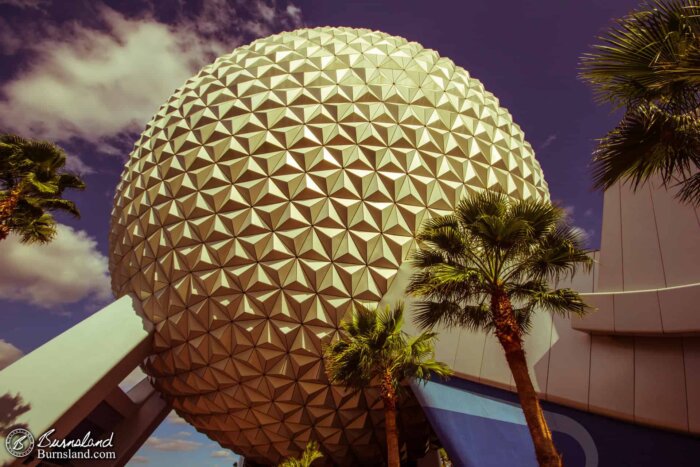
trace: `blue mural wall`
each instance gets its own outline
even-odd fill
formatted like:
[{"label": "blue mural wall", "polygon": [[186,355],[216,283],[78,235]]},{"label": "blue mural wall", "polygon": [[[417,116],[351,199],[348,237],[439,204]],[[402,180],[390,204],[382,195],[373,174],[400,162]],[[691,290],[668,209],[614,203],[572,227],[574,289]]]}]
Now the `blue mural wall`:
[{"label": "blue mural wall", "polygon": [[[536,467],[535,455],[523,414],[515,394],[502,390],[452,377],[448,382],[429,382],[424,385],[414,384],[413,389],[434,429],[455,465],[461,467],[496,467],[511,466]],[[652,467],[700,466],[700,438],[630,424],[543,401],[542,405],[556,445],[567,467],[616,467],[621,466]]]}]

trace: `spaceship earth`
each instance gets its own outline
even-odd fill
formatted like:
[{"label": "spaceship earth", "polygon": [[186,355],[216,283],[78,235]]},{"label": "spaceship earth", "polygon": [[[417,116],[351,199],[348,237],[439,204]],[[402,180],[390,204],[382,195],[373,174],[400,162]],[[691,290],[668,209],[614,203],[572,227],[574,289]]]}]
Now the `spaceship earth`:
[{"label": "spaceship earth", "polygon": [[355,392],[328,384],[322,357],[323,346],[338,335],[339,322],[354,303],[379,303],[391,287],[397,291],[396,274],[414,244],[414,234],[426,218],[451,212],[460,198],[485,189],[497,189],[517,198],[549,198],[540,167],[520,128],[481,83],[448,59],[405,39],[366,29],[318,28],[287,32],[261,39],[217,59],[175,91],[146,127],[129,158],[116,192],[110,238],[112,286],[117,297],[129,293],[139,298],[145,315],[154,325],[153,352],[143,367],[184,419],[216,441],[255,462],[269,464],[299,453],[310,439],[318,441],[327,459],[342,465],[369,465],[383,459],[383,415],[377,387]]}]

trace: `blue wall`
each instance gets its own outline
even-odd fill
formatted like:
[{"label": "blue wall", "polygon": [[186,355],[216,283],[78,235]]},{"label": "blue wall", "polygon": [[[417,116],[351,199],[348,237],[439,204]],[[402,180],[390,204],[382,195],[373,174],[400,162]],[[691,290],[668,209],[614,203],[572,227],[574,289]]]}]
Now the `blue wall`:
[{"label": "blue wall", "polygon": [[[433,427],[456,466],[473,467],[536,466],[534,451],[521,409],[514,393],[452,377],[448,382],[430,382],[425,385],[414,384],[413,388]],[[626,466],[651,467],[700,466],[700,438],[630,424],[543,401],[543,408],[557,447],[562,454],[566,467]]]}]

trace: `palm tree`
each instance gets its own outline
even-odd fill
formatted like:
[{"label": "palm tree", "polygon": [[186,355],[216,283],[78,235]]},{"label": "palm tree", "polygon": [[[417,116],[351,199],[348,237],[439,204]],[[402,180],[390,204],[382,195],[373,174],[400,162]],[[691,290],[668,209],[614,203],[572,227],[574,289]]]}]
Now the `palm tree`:
[{"label": "palm tree", "polygon": [[553,444],[550,430],[547,425],[529,374],[523,344],[523,337],[529,330],[533,313],[538,309],[556,313],[585,313],[586,306],[577,292],[570,289],[550,289],[549,283],[574,272],[578,265],[590,266],[591,259],[583,248],[580,232],[566,223],[563,211],[547,201],[512,201],[503,193],[486,192],[463,200],[452,215],[435,218],[426,222],[417,236],[419,247],[413,254],[413,265],[417,269],[408,286],[408,293],[421,298],[414,306],[416,323],[423,329],[441,325],[493,332],[502,346],[515,383],[540,466],[560,466],[561,459]]},{"label": "palm tree", "polygon": [[635,189],[658,173],[666,186],[676,185],[680,187],[677,198],[700,206],[700,0],[655,0],[621,19],[604,35],[598,38],[601,43],[594,46],[592,52],[584,54],[581,60],[581,77],[594,87],[598,101],[611,103],[618,108],[624,107],[626,111],[622,121],[600,141],[594,153],[594,182],[596,187],[605,189],[620,181],[629,181]]},{"label": "palm tree", "polygon": [[284,460],[278,467],[310,467],[315,460],[323,457],[323,455],[320,451],[316,441],[309,441],[306,446],[305,449],[300,458],[296,458],[290,457]]},{"label": "palm tree", "polygon": [[66,189],[85,189],[85,183],[76,175],[62,170],[66,162],[66,154],[61,148],[48,142],[28,140],[14,135],[1,135],[0,140],[0,240],[6,239],[10,232],[19,233],[22,243],[48,243],[56,234],[56,222],[50,211],[64,211],[78,217],[79,212],[74,202],[61,198]]},{"label": "palm tree", "polygon": [[436,333],[424,332],[415,337],[410,337],[402,330],[404,309],[403,304],[399,304],[392,309],[388,306],[384,309],[371,310],[361,306],[355,308],[350,318],[341,325],[341,339],[330,345],[326,350],[327,363],[326,368],[331,382],[357,389],[364,388],[374,381],[378,382],[384,407],[388,460],[388,467],[399,467],[400,459],[396,415],[402,383],[414,378],[421,381],[427,381],[433,373],[441,377],[447,377],[452,372],[445,364],[434,360],[434,344]]}]

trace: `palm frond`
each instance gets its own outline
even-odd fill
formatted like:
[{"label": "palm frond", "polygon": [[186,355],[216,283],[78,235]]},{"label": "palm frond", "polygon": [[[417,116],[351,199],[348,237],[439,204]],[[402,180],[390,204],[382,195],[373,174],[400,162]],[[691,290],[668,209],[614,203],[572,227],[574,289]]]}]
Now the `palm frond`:
[{"label": "palm frond", "polygon": [[[546,280],[555,280],[574,274],[578,267],[589,268],[592,262],[589,252],[583,248],[584,239],[581,230],[570,225],[562,209],[544,200],[514,201],[500,193],[477,195],[461,202],[453,217],[460,221],[456,227],[452,220],[442,229],[462,230],[462,254],[454,242],[424,243],[414,255],[414,272],[406,291],[421,300],[413,306],[415,324],[424,329],[439,325],[447,327],[465,327],[471,329],[492,330],[494,325],[491,298],[496,294],[506,293],[513,302],[515,319],[522,331],[528,331],[534,310],[533,296],[544,296],[549,289]],[[467,258],[464,263],[450,262],[449,258]]]},{"label": "palm frond", "polygon": [[23,223],[22,228],[17,230],[20,236],[21,242],[26,244],[39,243],[49,243],[56,235],[56,223],[52,216],[48,214],[41,215],[43,216],[33,218]]},{"label": "palm frond", "polygon": [[407,292],[412,295],[417,296],[424,296],[433,298],[450,296],[457,293],[463,297],[481,293],[483,286],[483,278],[480,271],[474,268],[468,268],[446,264],[439,264],[414,274],[411,278],[407,287]]},{"label": "palm frond", "polygon": [[21,147],[27,145],[30,141],[18,135],[12,134],[2,134],[0,137],[0,142],[6,145],[14,147]]},{"label": "palm frond", "polygon": [[523,262],[525,276],[537,280],[547,279],[557,281],[564,277],[573,275],[579,267],[590,268],[592,261],[588,251],[583,248],[584,241],[583,232],[579,229],[563,222],[558,225],[556,229],[540,240],[538,248],[534,250],[528,259]]},{"label": "palm frond", "polygon": [[434,231],[439,231],[447,228],[450,229],[458,229],[458,222],[456,217],[452,215],[448,215],[446,216],[440,216],[431,218],[424,222],[421,230],[416,237],[419,241],[428,240]]},{"label": "palm frond", "polygon": [[[418,237],[428,250],[439,251],[444,261],[449,262],[459,262],[463,263],[465,259],[464,257],[465,253],[468,249],[469,239],[464,236],[460,230],[452,227],[444,226],[440,228],[434,228],[422,229]],[[430,257],[420,258],[416,259],[431,259]]]},{"label": "palm frond", "polygon": [[323,454],[321,453],[317,442],[312,440],[308,442],[300,458],[296,458],[290,457],[282,461],[277,467],[310,467],[314,461],[323,457]]},{"label": "palm frond", "polygon": [[339,384],[353,388],[361,388],[369,384],[372,379],[375,375],[372,371],[370,357],[361,343],[344,342],[340,344],[337,343],[327,347],[325,353],[327,357],[326,362],[326,368],[329,378],[332,383]]},{"label": "palm frond", "polygon": [[38,165],[46,168],[50,168],[54,172],[63,167],[66,161],[66,154],[61,148],[52,143],[45,141],[29,141],[23,145],[23,155]]},{"label": "palm frond", "polygon": [[59,190],[59,186],[57,182],[51,179],[46,180],[42,180],[38,177],[36,172],[31,172],[25,177],[25,181],[38,193],[42,195],[56,195]]},{"label": "palm frond", "polygon": [[62,211],[70,214],[76,217],[80,218],[80,213],[75,203],[71,201],[59,198],[53,198],[51,199],[40,199],[38,204],[42,209],[50,211]]},{"label": "palm frond", "polygon": [[74,189],[83,190],[87,187],[84,182],[78,175],[70,173],[63,173],[58,176],[58,185],[61,192],[66,189]]},{"label": "palm frond", "polygon": [[538,309],[551,313],[566,314],[571,312],[577,314],[583,314],[588,311],[588,307],[584,302],[579,293],[568,288],[551,290],[545,280],[531,280],[522,283],[516,284],[510,287],[507,292],[513,302],[523,304],[521,307],[514,309],[514,313],[518,322],[526,333],[529,326],[531,314]]},{"label": "palm frond", "polygon": [[551,203],[538,201],[539,200],[529,199],[513,203],[509,213],[512,218],[521,220],[525,222],[529,225],[531,238],[537,239],[542,237],[548,233],[558,225],[564,214],[561,208]]},{"label": "palm frond", "polygon": [[438,250],[434,249],[420,248],[414,252],[411,258],[411,263],[414,268],[427,268],[431,266],[443,263],[448,262],[445,256]]},{"label": "palm frond", "polygon": [[689,203],[697,205],[700,204],[700,173],[695,173],[695,174],[678,183],[681,188],[677,195],[678,198],[683,202]]},{"label": "palm frond", "polygon": [[404,306],[402,302],[400,302],[391,307],[387,305],[382,311],[378,313],[378,320],[379,324],[378,329],[380,329],[382,333],[388,336],[392,335],[401,331],[403,324]]},{"label": "palm frond", "polygon": [[478,194],[464,198],[457,206],[455,210],[455,216],[463,226],[469,226],[475,224],[484,216],[491,216],[500,217],[504,215],[508,207],[507,202],[507,195],[497,191],[486,190]]},{"label": "palm frond", "polygon": [[526,240],[531,233],[531,227],[529,223],[523,219],[513,218],[506,213],[499,216],[490,215],[484,216],[470,226],[471,233],[478,238],[478,244],[484,249],[496,251],[500,250],[503,251],[510,249]]},{"label": "palm frond", "polygon": [[672,94],[680,88],[700,85],[700,55],[697,39],[700,28],[700,5],[696,0],[677,1],[679,0],[644,2],[640,9],[617,21],[615,26],[597,40],[601,42],[594,46],[592,52],[584,54],[580,63],[580,77],[592,85],[598,101],[610,101],[617,105],[626,105],[638,99],[653,100],[660,96]]},{"label": "palm frond", "polygon": [[548,286],[547,281],[541,278],[539,279],[532,279],[521,282],[515,282],[506,284],[506,292],[511,299],[516,302],[528,302],[533,294],[548,290]]},{"label": "palm frond", "polygon": [[63,211],[79,217],[79,211],[75,203],[62,198],[63,190],[68,189],[85,189],[85,184],[78,176],[62,171],[66,161],[66,154],[61,148],[49,142],[29,140],[15,135],[0,135],[0,193],[12,192],[18,198],[12,205],[11,213],[6,214],[2,222],[21,237],[23,242],[49,242],[55,235],[55,221],[49,211]]},{"label": "palm frond", "polygon": [[[592,85],[599,101],[609,101],[620,107],[625,106],[626,112],[622,121],[599,142],[594,154],[593,174],[595,187],[605,189],[621,181],[628,182],[636,189],[656,174],[660,175],[666,187],[670,186],[675,178],[690,179],[700,168],[700,0],[656,0],[642,4],[640,9],[621,19],[594,47],[594,51],[583,56],[581,63],[581,77]],[[700,205],[700,189],[689,179],[687,185],[682,183],[677,198],[686,203]]]},{"label": "palm frond", "polygon": [[413,307],[414,313],[414,321],[417,326],[422,329],[430,329],[436,326],[443,326],[447,328],[458,327],[462,327],[473,330],[491,330],[493,325],[490,308],[484,303],[473,305],[457,303],[449,300],[439,301],[424,300],[414,303]]},{"label": "palm frond", "polygon": [[530,298],[530,304],[534,307],[538,307],[548,312],[565,315],[572,313],[580,315],[585,314],[590,308],[583,300],[579,293],[569,288],[549,290],[543,290],[533,293]]},{"label": "palm frond", "polygon": [[[384,378],[388,373],[391,378],[391,384],[397,393],[401,392],[400,383],[407,378],[428,379],[433,372],[441,376],[446,376],[450,370],[443,364],[434,360],[434,341],[437,334],[430,332],[425,332],[411,339],[402,331],[404,306],[401,302],[393,307],[371,310],[361,306],[355,308],[351,317],[343,326],[340,340],[326,347],[324,352],[326,359],[326,370],[331,382],[358,389],[365,387],[376,378]],[[373,320],[364,315],[369,312],[373,314]]]},{"label": "palm frond", "polygon": [[415,379],[421,381],[427,381],[434,375],[444,379],[450,376],[452,373],[451,369],[445,364],[434,359],[435,349],[435,342],[437,338],[437,333],[433,332],[423,332],[417,336],[413,337],[402,343],[402,348],[397,349],[391,370],[396,377],[397,384],[407,379]]},{"label": "palm frond", "polygon": [[532,317],[535,310],[532,304],[526,306],[513,309],[513,314],[519,329],[520,329],[521,333],[525,334],[529,333],[532,327]]},{"label": "palm frond", "polygon": [[654,105],[645,104],[636,106],[628,110],[620,124],[601,140],[594,153],[593,174],[595,188],[607,189],[619,181],[628,181],[636,189],[654,175],[659,174],[667,185],[679,174],[691,174],[700,167],[700,119],[693,114],[675,115],[664,112]]}]

